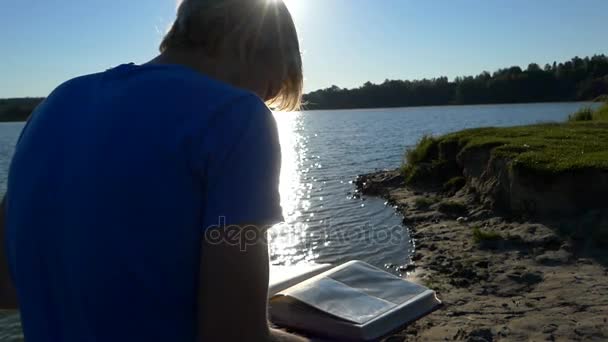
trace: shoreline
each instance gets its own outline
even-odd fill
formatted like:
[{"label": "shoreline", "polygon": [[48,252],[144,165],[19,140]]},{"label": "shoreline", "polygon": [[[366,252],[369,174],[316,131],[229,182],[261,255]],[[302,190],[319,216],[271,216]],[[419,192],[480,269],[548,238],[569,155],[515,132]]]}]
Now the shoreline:
[{"label": "shoreline", "polygon": [[550,104],[588,104],[595,105],[593,104],[602,105],[598,102],[593,100],[583,100],[579,101],[573,100],[568,100],[564,101],[550,101],[540,102],[536,101],[532,102],[494,103],[484,103],[462,104],[427,105],[409,106],[378,107],[357,107],[351,108],[317,109],[304,109],[299,112],[333,111],[356,111],[379,110],[392,110],[416,108],[428,108],[459,107],[471,107],[494,106],[528,105],[532,105],[539,104],[537,105]]},{"label": "shoreline", "polygon": [[[547,340],[551,341],[608,340],[608,250],[581,246],[559,235],[550,222],[520,221],[506,217],[484,207],[466,186],[454,193],[449,194],[431,189],[404,187],[402,174],[398,170],[383,171],[361,176],[356,183],[362,195],[384,197],[401,213],[414,241],[413,263],[409,268],[413,277],[437,292],[444,305],[436,311],[412,324],[388,341],[462,340],[473,341],[494,341]],[[498,233],[484,233],[487,227]],[[449,205],[457,202],[463,205]]]},{"label": "shoreline", "polygon": [[[564,101],[553,101],[537,102],[539,101],[529,102],[482,103],[462,104],[425,105],[411,106],[400,106],[378,107],[364,107],[342,108],[331,108],[321,109],[323,108],[309,109],[305,108],[297,112],[305,113],[309,112],[342,111],[349,111],[390,110],[412,109],[421,108],[434,108],[457,107],[473,107],[496,106],[536,105],[535,104],[541,105],[546,104],[587,104],[594,106],[595,104],[600,105],[599,101],[589,100],[578,101],[572,100],[568,100]],[[17,118],[5,119],[0,118],[0,123],[25,123],[31,112],[26,116]],[[6,99],[10,101],[14,99]]]}]

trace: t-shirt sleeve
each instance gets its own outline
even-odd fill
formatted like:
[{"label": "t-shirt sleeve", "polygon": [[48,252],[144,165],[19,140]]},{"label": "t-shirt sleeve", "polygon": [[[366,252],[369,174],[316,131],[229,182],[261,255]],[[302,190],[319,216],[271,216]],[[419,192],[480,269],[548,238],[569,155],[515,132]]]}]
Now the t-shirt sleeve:
[{"label": "t-shirt sleeve", "polygon": [[205,163],[203,179],[204,187],[203,230],[217,225],[258,225],[265,226],[280,223],[283,219],[280,203],[279,184],[281,154],[276,123],[269,109],[256,96],[248,96],[233,102],[217,114],[212,130],[207,136],[205,147]]}]

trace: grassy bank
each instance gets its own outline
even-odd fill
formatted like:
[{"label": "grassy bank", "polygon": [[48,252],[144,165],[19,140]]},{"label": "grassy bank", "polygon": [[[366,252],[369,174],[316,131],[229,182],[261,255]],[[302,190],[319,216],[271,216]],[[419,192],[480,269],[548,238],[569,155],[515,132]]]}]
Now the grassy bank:
[{"label": "grassy bank", "polygon": [[585,107],[569,116],[569,122],[586,121],[608,121],[608,102],[607,102],[599,108],[595,110],[589,107]]},{"label": "grassy bank", "polygon": [[438,137],[424,136],[417,145],[406,153],[406,162],[402,169],[408,182],[431,180],[448,182],[455,177],[460,177],[458,160],[464,158],[468,152],[476,150],[488,150],[492,157],[503,158],[511,162],[511,167],[517,167],[536,174],[555,174],[574,170],[587,169],[608,170],[608,103],[597,110],[585,109],[572,115],[570,121],[566,123],[543,124],[502,128],[482,128],[466,130]]},{"label": "grassy bank", "polygon": [[[575,234],[592,236],[595,241],[604,245],[608,245],[608,207],[604,198],[608,191],[608,104],[595,111],[584,112],[585,120],[579,119],[584,114],[576,113],[568,122],[499,128],[482,128],[465,130],[437,137],[424,136],[416,146],[406,153],[406,162],[401,169],[402,177],[408,185],[425,189],[432,189],[448,195],[455,193],[463,187],[472,192],[484,207],[514,217],[546,221],[562,217],[567,224],[559,229]],[[419,207],[429,206],[433,204],[421,203]]]}]

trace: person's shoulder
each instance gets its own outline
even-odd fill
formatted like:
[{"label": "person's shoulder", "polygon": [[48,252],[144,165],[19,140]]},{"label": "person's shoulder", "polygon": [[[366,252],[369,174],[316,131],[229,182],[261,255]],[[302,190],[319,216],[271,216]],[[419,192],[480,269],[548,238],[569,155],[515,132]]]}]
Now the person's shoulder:
[{"label": "person's shoulder", "polygon": [[234,97],[230,97],[230,100],[224,102],[219,111],[226,112],[232,112],[237,113],[246,112],[250,115],[258,116],[259,117],[272,116],[272,112],[262,100],[257,96],[257,95],[244,91],[246,92],[234,93]]},{"label": "person's shoulder", "polygon": [[[49,110],[54,111],[60,111],[66,113],[77,104],[90,99],[91,95],[96,93],[98,81],[102,76],[102,73],[95,73],[72,78],[62,83],[52,90],[48,96],[42,101],[32,114],[31,117],[39,116],[38,112],[45,112]],[[54,119],[58,119],[56,115]]]},{"label": "person's shoulder", "polygon": [[103,75],[103,73],[93,73],[72,78],[62,83],[54,89],[51,93],[48,98],[59,95],[66,92],[73,91],[85,91],[96,86]]},{"label": "person's shoulder", "polygon": [[245,93],[225,101],[214,110],[210,117],[211,127],[220,128],[224,134],[238,140],[238,137],[252,131],[262,134],[276,131],[276,125],[272,112],[258,96],[250,93]]}]

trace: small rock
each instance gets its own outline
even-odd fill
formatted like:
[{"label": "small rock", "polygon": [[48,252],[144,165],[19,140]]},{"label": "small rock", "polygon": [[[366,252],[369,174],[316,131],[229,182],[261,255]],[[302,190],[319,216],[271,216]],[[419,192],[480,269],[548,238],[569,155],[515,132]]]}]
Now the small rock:
[{"label": "small rock", "polygon": [[572,243],[567,241],[568,242],[564,242],[560,247],[560,249],[568,252],[572,252],[573,251],[573,247]]},{"label": "small rock", "polygon": [[593,261],[591,259],[585,258],[580,258],[576,261],[581,264],[585,264],[588,265],[593,264]]},{"label": "small rock", "polygon": [[467,336],[467,341],[472,342],[490,342],[494,341],[494,336],[491,329],[487,328],[482,328],[474,330]]},{"label": "small rock", "polygon": [[467,279],[461,278],[454,278],[450,280],[450,282],[453,286],[467,288],[465,287],[469,287],[471,285],[471,281]]},{"label": "small rock", "polygon": [[466,217],[458,217],[457,220],[458,223],[464,223],[468,222],[468,218]]},{"label": "small rock", "polygon": [[489,262],[487,261],[479,261],[474,264],[476,267],[483,268],[488,268],[489,266]]},{"label": "small rock", "polygon": [[384,341],[389,342],[402,342],[406,340],[405,337],[399,336],[391,336]]},{"label": "small rock", "polygon": [[411,272],[415,270],[416,268],[415,264],[411,263],[407,265],[403,265],[399,267],[399,271],[402,272]]},{"label": "small rock", "polygon": [[556,331],[558,327],[556,324],[549,324],[545,326],[544,325],[542,332],[547,334],[552,333]]},{"label": "small rock", "polygon": [[420,232],[416,232],[410,235],[415,239],[420,239],[425,235]]},{"label": "small rock", "polygon": [[507,275],[508,278],[513,280],[519,283],[534,284],[539,282],[542,281],[542,277],[538,274],[529,272],[524,273],[515,271],[508,274]]},{"label": "small rock", "polygon": [[535,261],[543,265],[548,266],[556,266],[561,265],[567,263],[571,260],[571,255],[567,250],[561,249],[557,251],[548,251],[545,253],[536,257]]},{"label": "small rock", "polygon": [[[510,271],[510,272],[498,275],[495,280],[500,286],[495,289],[495,295],[502,297],[511,297],[519,295],[523,293],[530,292],[534,286],[542,281],[543,279],[542,273],[534,272],[530,272]],[[499,273],[497,269],[495,273]]]}]

